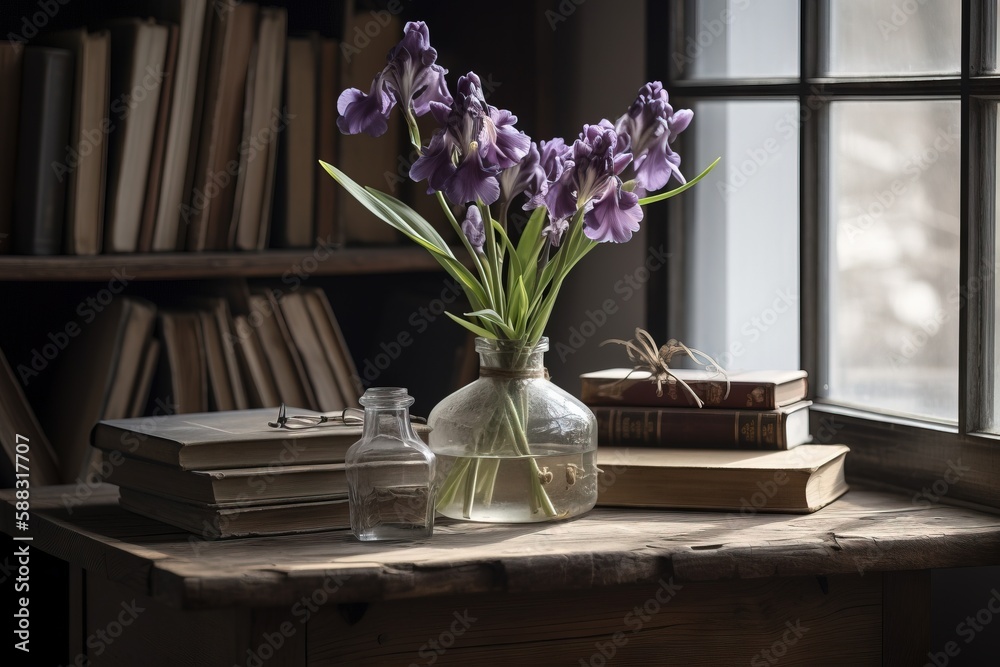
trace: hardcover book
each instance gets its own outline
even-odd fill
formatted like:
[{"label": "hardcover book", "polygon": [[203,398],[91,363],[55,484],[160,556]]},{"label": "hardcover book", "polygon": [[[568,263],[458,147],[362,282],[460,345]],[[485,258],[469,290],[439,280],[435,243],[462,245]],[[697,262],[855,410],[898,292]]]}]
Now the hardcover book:
[{"label": "hardcover book", "polygon": [[342,499],[255,506],[240,504],[209,506],[182,502],[126,488],[120,488],[120,506],[130,511],[183,529],[196,534],[205,539],[214,539],[268,535],[290,534],[350,528],[348,499]]},{"label": "hardcover book", "polygon": [[277,463],[273,465],[212,470],[185,470],[128,456],[116,457],[108,467],[111,471],[106,480],[121,487],[136,489],[186,502],[214,505],[232,503],[259,504],[272,504],[300,499],[346,497],[348,490],[344,463],[300,465],[284,465]]},{"label": "hardcover book", "polygon": [[[94,446],[105,451],[119,451],[133,457],[167,464],[187,470],[213,470],[272,465],[277,463],[301,465],[324,463],[342,463],[348,448],[362,436],[362,426],[337,424],[297,430],[267,426],[277,415],[277,406],[271,408],[100,421],[92,430],[91,439]],[[314,415],[319,413],[297,408],[288,408],[288,414]],[[425,437],[429,430],[426,425],[414,424],[414,431]]]},{"label": "hardcover book", "polygon": [[598,419],[598,444],[616,446],[701,447],[748,449],[788,449],[810,441],[808,407],[812,401],[801,401],[775,410],[730,410],[726,409],[619,407],[595,406],[591,408]]},{"label": "hardcover book", "polygon": [[753,452],[689,449],[638,449],[599,447],[595,460],[600,469],[598,505],[613,506],[719,510],[738,511],[745,515],[766,512],[806,513],[816,511],[849,490],[844,475],[844,463],[848,448],[842,445],[804,445],[789,451]]},{"label": "hardcover book", "polygon": [[[670,371],[686,383],[704,403],[705,408],[719,408],[771,410],[806,399],[808,389],[807,374],[805,370],[793,371],[763,370],[729,374],[728,395],[726,376],[701,370],[677,369]],[[616,368],[581,374],[581,400],[588,405],[617,405],[663,407],[697,407],[697,403],[686,390],[678,384],[662,384],[662,395],[657,395],[657,383],[650,380],[650,372],[622,368]]]}]

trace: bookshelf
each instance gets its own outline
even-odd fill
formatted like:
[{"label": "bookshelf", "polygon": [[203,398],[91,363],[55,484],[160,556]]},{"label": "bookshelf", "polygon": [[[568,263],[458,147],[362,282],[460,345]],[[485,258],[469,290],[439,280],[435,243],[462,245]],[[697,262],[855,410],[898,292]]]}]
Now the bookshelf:
[{"label": "bookshelf", "polygon": [[129,254],[84,257],[70,256],[0,256],[0,281],[20,282],[27,281],[94,281],[104,279],[111,270],[122,269],[134,274],[139,281],[219,278],[258,278],[279,277],[292,266],[309,258],[315,261],[315,269],[309,275],[326,276],[356,276],[440,271],[440,265],[422,248],[385,246],[364,248],[344,248],[316,253],[312,249],[276,250],[243,253],[227,252]]}]

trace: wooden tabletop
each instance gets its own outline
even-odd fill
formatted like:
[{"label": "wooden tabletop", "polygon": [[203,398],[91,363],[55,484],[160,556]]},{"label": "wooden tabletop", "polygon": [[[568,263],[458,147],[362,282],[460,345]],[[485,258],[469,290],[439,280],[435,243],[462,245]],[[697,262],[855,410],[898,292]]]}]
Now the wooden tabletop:
[{"label": "wooden tabletop", "polygon": [[116,487],[104,485],[79,504],[68,506],[64,497],[76,498],[73,487],[35,488],[32,493],[30,530],[15,532],[11,490],[0,492],[6,502],[0,527],[5,533],[32,536],[30,545],[177,608],[214,608],[235,605],[266,607],[291,604],[324,586],[332,601],[351,602],[471,593],[573,590],[632,583],[653,583],[670,576],[680,582],[956,567],[1000,564],[1000,516],[954,507],[912,501],[909,497],[857,488],[816,514],[742,516],[732,513],[597,508],[582,518],[560,523],[501,525],[441,521],[431,539],[414,543],[360,543],[347,531],[205,542],[186,532],[118,508]]}]

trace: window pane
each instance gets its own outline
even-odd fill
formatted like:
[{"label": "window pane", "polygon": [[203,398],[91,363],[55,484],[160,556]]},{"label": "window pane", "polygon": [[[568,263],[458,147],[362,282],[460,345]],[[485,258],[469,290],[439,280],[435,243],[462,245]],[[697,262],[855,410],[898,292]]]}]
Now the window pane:
[{"label": "window pane", "polygon": [[829,374],[819,392],[837,400],[869,408],[952,421],[957,420],[959,293],[959,204],[960,106],[958,101],[898,101],[890,102],[835,102],[830,106],[829,303]]},{"label": "window pane", "polygon": [[961,2],[950,0],[828,0],[829,46],[827,73],[834,75],[914,75],[938,73],[958,73],[960,66],[961,30]]},{"label": "window pane", "polygon": [[721,155],[724,159],[702,184],[684,194],[689,217],[684,263],[687,268],[685,301],[687,309],[681,340],[708,353],[729,370],[800,368],[799,345],[798,121],[799,107],[796,101],[708,102],[695,104],[695,149],[691,157],[685,156],[689,176]]},{"label": "window pane", "polygon": [[685,78],[703,79],[797,77],[799,72],[799,4],[797,0],[769,0],[762,2],[747,0],[689,0],[686,9],[691,18],[687,20],[687,34],[673,56],[674,64]]}]

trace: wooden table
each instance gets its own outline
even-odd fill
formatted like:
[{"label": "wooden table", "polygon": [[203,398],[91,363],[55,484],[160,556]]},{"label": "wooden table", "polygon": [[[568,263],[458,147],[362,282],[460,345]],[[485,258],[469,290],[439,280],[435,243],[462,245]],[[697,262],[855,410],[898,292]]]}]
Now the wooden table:
[{"label": "wooden table", "polygon": [[[537,664],[541,665],[666,664],[836,665],[925,664],[929,647],[930,569],[1000,564],[1000,517],[966,509],[923,503],[883,492],[854,490],[832,505],[810,516],[599,509],[570,522],[512,526],[442,522],[431,540],[412,544],[357,543],[347,531],[209,542],[118,508],[116,487],[101,487],[81,504],[67,508],[61,498],[73,489],[57,487],[33,491],[31,545],[70,563],[74,620],[86,624],[72,642],[70,661],[86,651],[91,665],[428,665]],[[10,492],[4,492],[3,531],[14,534]]]}]

